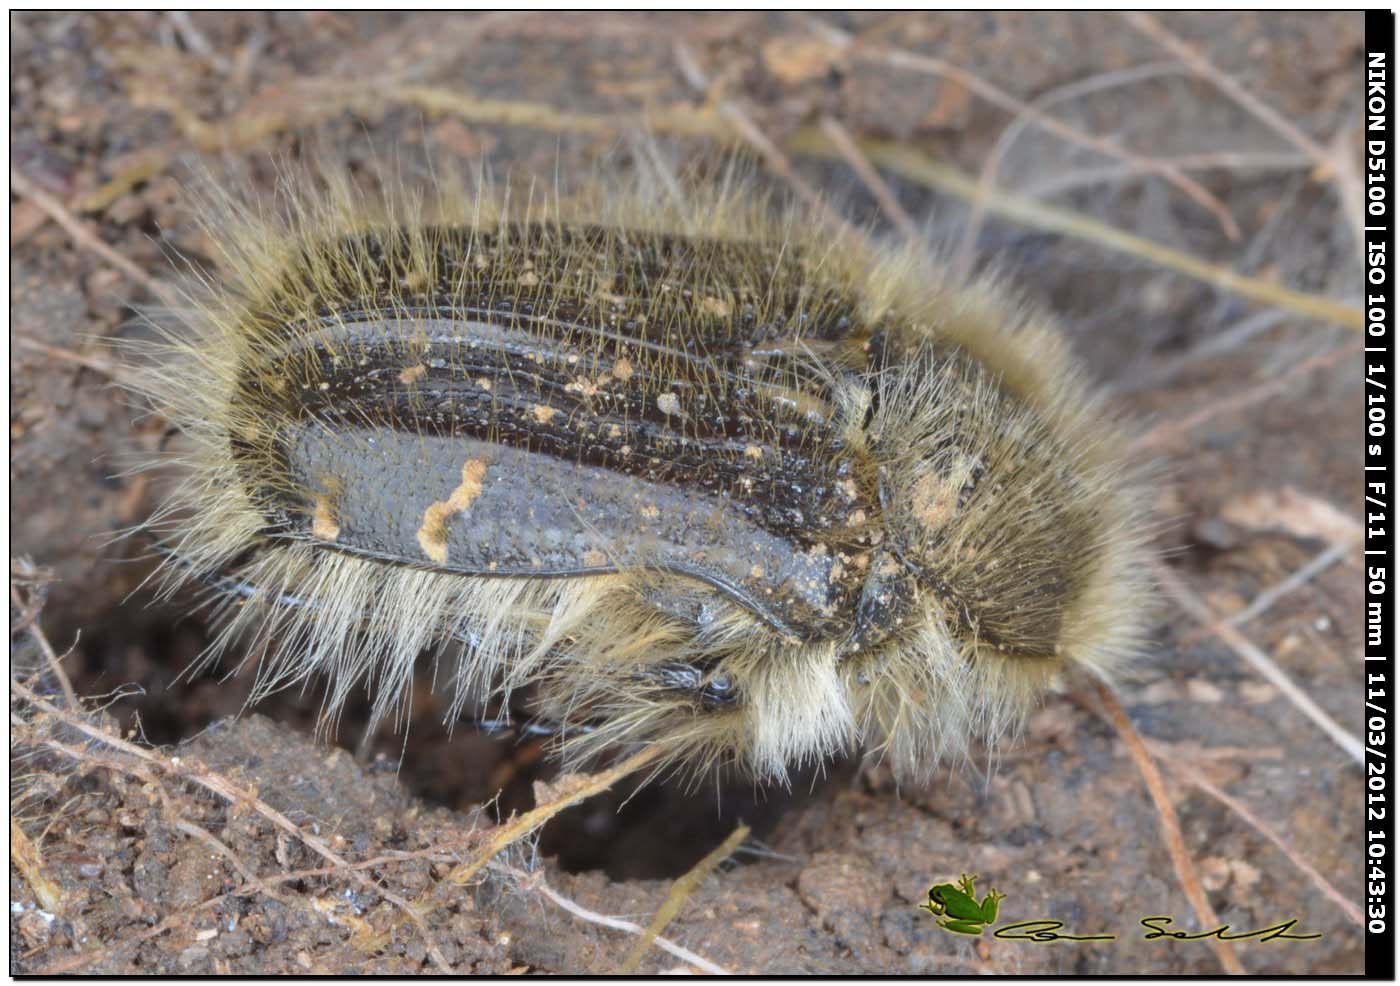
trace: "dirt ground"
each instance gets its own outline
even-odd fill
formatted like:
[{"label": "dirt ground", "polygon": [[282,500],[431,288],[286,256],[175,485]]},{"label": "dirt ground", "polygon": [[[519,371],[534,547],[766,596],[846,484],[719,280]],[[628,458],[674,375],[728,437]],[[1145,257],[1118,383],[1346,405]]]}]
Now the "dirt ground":
[{"label": "dirt ground", "polygon": [[[754,834],[693,892],[661,935],[692,954],[649,948],[639,969],[781,973],[1218,973],[1232,958],[1206,941],[1142,940],[1141,916],[1175,915],[1177,928],[1201,929],[1141,771],[1082,683],[1050,698],[991,770],[953,769],[927,790],[896,790],[884,767],[843,762],[782,792],[727,779],[697,791],[622,783],[551,821],[535,848],[516,846],[462,885],[451,878],[508,812],[530,809],[553,776],[536,743],[443,726],[446,704],[424,675],[408,732],[360,736],[367,709],[349,708],[332,745],[315,736],[319,694],[278,694],[240,717],[252,677],[218,670],[179,678],[210,637],[196,599],[152,600],[143,545],[110,537],[150,513],[154,490],[122,465],[155,447],[164,422],[134,414],[108,343],[147,332],[138,318],[175,279],[175,256],[212,266],[213,251],[183,190],[207,169],[271,188],[277,164],[331,145],[351,167],[391,153],[413,171],[428,153],[542,180],[634,166],[651,148],[681,163],[723,145],[748,146],[764,182],[786,195],[815,189],[852,223],[898,238],[904,214],[954,261],[971,224],[976,264],[999,268],[1030,300],[1053,309],[1120,414],[1142,423],[1141,455],[1160,462],[1158,543],[1170,576],[1150,655],[1118,697],[1161,770],[1194,875],[1215,915],[1238,932],[1294,919],[1317,939],[1236,942],[1232,955],[1250,973],[1360,973],[1361,773],[1355,761],[1239,651],[1254,647],[1348,733],[1361,734],[1360,399],[1357,197],[1346,198],[1359,158],[1361,14],[1165,14],[1155,27],[1104,14],[360,15],[356,14],[12,14],[11,385],[11,551],[48,574],[22,580],[12,612],[12,708],[27,724],[12,737],[12,973],[595,973],[616,970],[638,939],[600,916],[648,925],[677,878],[745,821]],[[1001,921],[1053,917],[1071,934],[1117,933],[1116,941],[1033,943],[951,935],[918,907],[931,885],[967,873],[1006,893]],[[25,630],[44,581],[39,619],[79,694],[104,711],[64,718],[61,693]],[[1304,146],[1226,93],[1219,79],[1232,78],[1310,139]],[[968,200],[992,160],[996,190],[980,218]],[[1219,74],[1195,72],[1170,46],[1180,38]],[[1127,156],[1084,147],[1085,134],[1107,135]]]}]

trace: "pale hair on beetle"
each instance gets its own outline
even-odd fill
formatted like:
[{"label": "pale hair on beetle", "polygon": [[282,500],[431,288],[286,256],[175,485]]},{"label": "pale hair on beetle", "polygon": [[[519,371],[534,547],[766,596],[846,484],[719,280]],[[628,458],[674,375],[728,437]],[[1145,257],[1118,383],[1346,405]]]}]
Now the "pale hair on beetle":
[{"label": "pale hair on beetle", "polygon": [[362,188],[333,171],[291,183],[278,208],[225,197],[210,228],[226,273],[191,291],[192,305],[142,359],[140,391],[180,434],[160,464],[176,477],[166,502],[145,526],[164,545],[163,591],[202,582],[220,598],[223,624],[208,656],[241,648],[260,657],[259,693],[325,675],[330,716],[361,685],[374,691],[376,718],[396,708],[425,650],[446,668],[455,719],[465,701],[500,701],[528,683],[531,715],[557,730],[556,747],[569,762],[641,744],[658,746],[667,765],[693,773],[732,763],[769,782],[859,747],[890,760],[899,779],[923,781],[941,760],[966,757],[970,739],[991,743],[1018,726],[1038,696],[1071,669],[1110,679],[1139,651],[1151,599],[1140,474],[1053,325],[994,282],[951,283],[929,253],[831,235],[808,212],[774,208],[733,173],[654,195],[638,185],[542,205],[445,177],[419,196],[381,178]]}]

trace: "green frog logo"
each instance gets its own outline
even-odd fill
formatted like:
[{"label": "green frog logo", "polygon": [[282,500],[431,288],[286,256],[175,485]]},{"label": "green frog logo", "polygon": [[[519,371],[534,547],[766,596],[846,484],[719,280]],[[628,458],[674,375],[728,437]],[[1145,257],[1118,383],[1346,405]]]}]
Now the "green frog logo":
[{"label": "green frog logo", "polygon": [[936,922],[949,932],[980,937],[985,926],[993,923],[997,920],[1000,902],[1007,896],[991,888],[979,904],[976,898],[975,882],[978,877],[963,874],[957,884],[949,883],[936,884],[928,890],[928,902],[918,906],[943,919]]}]

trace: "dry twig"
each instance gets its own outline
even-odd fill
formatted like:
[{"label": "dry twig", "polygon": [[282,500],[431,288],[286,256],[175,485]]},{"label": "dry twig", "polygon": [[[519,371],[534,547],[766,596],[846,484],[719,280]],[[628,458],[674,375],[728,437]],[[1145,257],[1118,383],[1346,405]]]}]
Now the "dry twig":
[{"label": "dry twig", "polygon": [[28,837],[13,816],[10,820],[11,849],[10,854],[11,862],[31,887],[40,906],[50,913],[60,915],[63,911],[63,897],[61,888],[46,875],[39,850]]},{"label": "dry twig", "polygon": [[[954,270],[965,275],[970,271],[988,199],[996,185],[1001,166],[1011,147],[1031,121],[1026,112],[1022,110],[1004,129],[983,161],[969,215],[953,262]],[[1055,103],[1117,86],[1134,83],[1161,75],[1162,69],[1154,64],[1102,74],[1056,88],[1039,96],[1031,105],[1042,111]],[[1143,169],[1138,165],[1129,164],[1129,168]]]},{"label": "dry twig", "polygon": [[22,614],[21,625],[41,650],[50,669],[61,686],[68,707],[76,712],[81,708],[76,692],[66,671],[62,666],[61,660],[37,621],[37,613],[31,600],[27,601],[22,598],[16,585],[12,583],[10,587],[11,600]]},{"label": "dry twig", "polygon": [[[1182,886],[1196,913],[1203,931],[1220,927],[1220,922],[1204,893],[1182,835],[1178,818],[1160,774],[1142,740],[1110,689],[1099,682],[1096,690],[1107,719],[1123,741],[1142,776],[1157,810],[1165,842]],[[1233,975],[1243,975],[1245,971],[1231,943],[1217,938],[1211,938],[1211,944],[1226,971]]]},{"label": "dry twig", "polygon": [[[1296,291],[1262,279],[1249,276],[1109,226],[1074,210],[1045,205],[997,188],[987,202],[987,211],[1038,229],[1054,232],[1124,253],[1260,303],[1283,308],[1358,331],[1364,327],[1364,313],[1359,309],[1325,297]],[[896,141],[865,140],[860,145],[871,161],[909,179],[967,201],[977,195],[976,181],[949,164],[932,159],[919,150]],[[816,131],[798,131],[789,142],[791,149],[823,157],[831,156],[830,144]]]},{"label": "dry twig", "polygon": [[1211,402],[1181,420],[1165,422],[1140,436],[1129,445],[1130,452],[1164,446],[1180,439],[1199,426],[1223,414],[1238,412],[1287,390],[1300,377],[1335,364],[1344,358],[1358,354],[1362,348],[1361,341],[1354,341],[1321,353],[1299,363],[1283,373],[1270,376],[1260,382],[1221,400]]},{"label": "dry twig", "polygon": [[1335,564],[1356,548],[1354,544],[1337,543],[1330,545],[1293,573],[1256,595],[1246,607],[1228,616],[1223,622],[1238,627],[1256,618],[1273,606],[1278,600],[1300,588]]},{"label": "dry twig", "polygon": [[1360,246],[1364,243],[1364,221],[1360,207],[1364,198],[1362,184],[1351,158],[1353,143],[1349,140],[1340,142],[1329,149],[1313,139],[1288,119],[1248,91],[1233,77],[1216,66],[1197,49],[1166,28],[1158,19],[1147,13],[1138,11],[1119,11],[1128,23],[1170,52],[1198,76],[1211,82],[1235,102],[1312,159],[1319,168],[1332,176],[1344,214]]},{"label": "dry twig", "polygon": [[725,840],[676,881],[646,930],[629,955],[617,970],[617,975],[629,975],[635,973],[650,946],[680,911],[686,901],[717,866],[729,857],[748,835],[750,830],[747,825],[740,824]]},{"label": "dry twig", "polygon": [[908,240],[915,241],[922,239],[917,226],[888,185],[866,156],[845,126],[832,115],[822,115],[819,125],[822,131],[856,174],[889,218]]},{"label": "dry twig", "polygon": [[[640,936],[645,930],[639,925],[628,920],[601,914],[583,907],[551,888],[538,873],[528,873],[499,862],[492,862],[491,868],[514,878],[524,887],[535,890],[569,913],[585,921]],[[653,941],[655,945],[710,975],[730,975],[729,971],[692,951],[669,940],[658,936]]]},{"label": "dry twig", "polygon": [[[1301,170],[1311,163],[1308,158],[1295,152],[1255,151],[1240,150],[1178,155],[1162,159],[1185,171],[1231,170],[1236,171],[1285,172]],[[1106,165],[1078,168],[1073,171],[1026,182],[1018,191],[1027,198],[1038,199],[1097,184],[1126,181],[1143,175],[1142,169],[1127,165]]]},{"label": "dry twig", "polygon": [[74,363],[95,371],[119,383],[129,384],[132,380],[123,368],[99,357],[85,354],[61,347],[50,345],[21,333],[15,333],[12,338],[15,343],[23,347],[43,353],[52,358]]},{"label": "dry twig", "polygon": [[[617,782],[658,759],[662,752],[662,747],[654,745],[646,747],[614,767],[589,775],[566,775],[553,786],[553,797],[490,831],[490,841],[469,860],[458,865],[448,874],[447,882],[456,885],[464,885],[490,864],[499,853],[530,835],[559,813],[593,795],[608,789]],[[419,919],[441,906],[442,902],[429,894],[405,909],[407,913]],[[392,927],[389,931],[365,940],[365,947],[378,947],[393,932]]]},{"label": "dry twig", "polygon": [[[201,841],[223,856],[244,879],[246,887],[263,883],[253,869],[247,864],[229,847],[206,829],[184,818],[176,818],[173,823],[176,829]],[[271,886],[259,888],[261,892],[282,903],[287,903],[287,898]]]},{"label": "dry twig", "polygon": [[1272,829],[1260,819],[1243,803],[1216,786],[1197,770],[1175,757],[1162,755],[1159,744],[1149,742],[1148,746],[1156,752],[1159,758],[1171,771],[1219,801],[1277,847],[1291,863],[1354,922],[1359,925],[1365,924],[1360,907],[1352,900],[1346,897]]},{"label": "dry twig", "polygon": [[118,738],[76,714],[58,708],[20,682],[11,681],[11,690],[36,708],[53,716],[97,742],[132,757],[167,774],[198,785],[232,803],[249,807],[279,829],[298,839],[314,851],[338,867],[345,868],[352,878],[367,890],[380,896],[402,910],[424,938],[430,956],[440,971],[448,973],[451,969],[419,914],[409,902],[350,867],[349,862],[334,852],[324,840],[305,831],[258,797],[254,791],[246,790],[219,774],[182,765],[178,760]]},{"label": "dry twig", "polygon": [[1128,151],[1110,138],[1088,134],[1044,112],[971,72],[940,58],[861,42],[848,33],[814,18],[808,21],[815,33],[839,50],[850,52],[857,57],[951,80],[993,104],[1030,122],[1066,141],[1128,163],[1161,176],[1215,216],[1229,239],[1236,240],[1240,237],[1239,227],[1223,203],[1192,177],[1164,162]]},{"label": "dry twig", "polygon": [[1324,732],[1357,764],[1364,763],[1365,747],[1359,739],[1347,731],[1330,716],[1277,665],[1273,660],[1232,625],[1221,620],[1211,607],[1166,565],[1156,562],[1154,576],[1180,608],[1203,625],[1284,694],[1300,711]]},{"label": "dry twig", "polygon": [[648,746],[616,766],[590,775],[567,777],[557,786],[562,789],[556,797],[492,830],[490,843],[469,861],[457,866],[447,878],[455,884],[465,884],[498,853],[536,830],[565,809],[609,788],[623,778],[656,760],[661,755],[662,747]]},{"label": "dry twig", "polygon": [[79,219],[57,199],[34,184],[20,170],[11,167],[11,190],[30,201],[47,214],[64,229],[78,246],[93,253],[142,286],[151,294],[168,304],[174,304],[176,299],[171,292],[133,262],[104,242],[88,224]]},{"label": "dry twig", "polygon": [[[728,121],[734,130],[764,161],[770,169],[791,187],[802,201],[806,203],[822,221],[843,235],[855,237],[859,235],[844,218],[837,214],[814,187],[798,174],[787,156],[763,131],[748,112],[737,101],[720,96],[714,100],[719,116]],[[678,64],[689,82],[702,96],[709,90],[710,84],[693,51],[683,41],[676,41],[673,46]]]}]

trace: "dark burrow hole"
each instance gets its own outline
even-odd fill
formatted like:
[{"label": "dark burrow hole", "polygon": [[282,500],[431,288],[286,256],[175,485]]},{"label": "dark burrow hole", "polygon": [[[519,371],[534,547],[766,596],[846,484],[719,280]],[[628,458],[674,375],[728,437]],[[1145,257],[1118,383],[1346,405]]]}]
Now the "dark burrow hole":
[{"label": "dark burrow hole", "polygon": [[711,778],[699,785],[653,782],[637,790],[626,782],[562,814],[546,828],[539,845],[543,854],[557,856],[561,867],[572,872],[601,870],[614,880],[671,878],[681,875],[724,840],[741,822],[750,826],[750,837],[733,858],[740,863],[764,858],[761,846],[793,812],[826,795],[854,771],[854,760],[818,771],[809,769],[794,777],[788,789],[771,785],[759,787],[741,776]]},{"label": "dark burrow hole", "polygon": [[[639,787],[639,778],[626,778],[611,789],[558,815],[541,833],[539,851],[571,872],[602,870],[612,879],[663,879],[682,875],[742,823],[750,825],[751,837],[734,859],[739,863],[763,858],[763,846],[784,818],[816,799],[825,799],[854,774],[857,760],[796,772],[787,787],[757,784],[733,771],[692,779],[654,780]],[[195,736],[211,724],[250,710],[309,735],[317,730],[321,712],[322,682],[281,691],[244,710],[255,677],[251,668],[233,669],[238,651],[214,668],[188,670],[210,639],[203,613],[191,615],[176,604],[142,605],[147,600],[135,599],[86,624],[73,654],[64,662],[80,695],[122,694],[108,709],[125,733],[133,728],[146,743],[169,746]],[[331,741],[351,752],[365,766],[394,772],[407,790],[429,804],[464,812],[490,802],[497,818],[535,807],[533,783],[557,778],[559,766],[545,756],[545,739],[479,729],[465,715],[449,730],[443,721],[450,696],[441,688],[433,690],[431,659],[419,660],[407,723],[382,725],[370,742],[363,741],[372,705],[361,691],[346,706]],[[50,630],[57,644],[74,639],[61,628]]]}]

